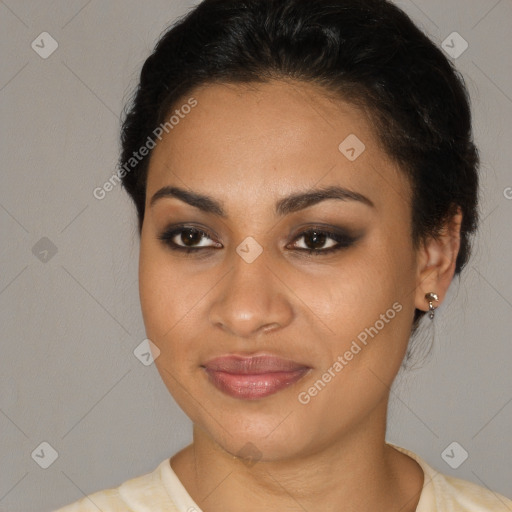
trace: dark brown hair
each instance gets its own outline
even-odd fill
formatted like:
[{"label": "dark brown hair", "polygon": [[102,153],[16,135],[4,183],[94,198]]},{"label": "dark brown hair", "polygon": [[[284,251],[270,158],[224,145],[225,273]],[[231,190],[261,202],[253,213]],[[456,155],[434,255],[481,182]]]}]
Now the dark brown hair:
[{"label": "dark brown hair", "polygon": [[[471,116],[468,94],[463,79],[439,48],[396,5],[384,0],[204,0],[163,35],[142,68],[139,85],[125,117],[122,132],[121,168],[164,121],[174,105],[198,86],[210,83],[250,83],[282,78],[312,82],[365,109],[372,118],[384,148],[399,164],[412,185],[412,236],[415,247],[429,237],[438,235],[443,224],[459,206],[462,212],[461,245],[456,264],[456,274],[460,273],[470,255],[470,236],[477,227],[478,172],[479,156],[472,139]],[[123,185],[136,204],[140,229],[144,217],[147,171],[151,152],[128,171],[122,172]],[[413,327],[414,331],[424,312],[416,309]]]}]

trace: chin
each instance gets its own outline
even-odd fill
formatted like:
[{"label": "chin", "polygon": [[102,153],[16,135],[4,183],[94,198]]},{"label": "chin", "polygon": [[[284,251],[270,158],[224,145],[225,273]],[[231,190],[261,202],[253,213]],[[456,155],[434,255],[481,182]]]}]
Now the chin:
[{"label": "chin", "polygon": [[212,404],[213,410],[222,411],[214,419],[203,411],[194,411],[191,416],[195,416],[192,420],[199,430],[226,452],[241,459],[252,461],[267,462],[292,459],[298,455],[302,455],[315,450],[323,435],[322,425],[316,425],[310,421],[315,419],[309,414],[303,415],[306,410],[302,407],[297,409],[290,405],[289,396],[283,401],[276,401],[272,404],[261,403],[258,407],[250,407],[256,404],[241,403],[230,410],[227,406],[217,408]]},{"label": "chin", "polygon": [[221,448],[226,452],[241,459],[246,465],[250,466],[257,462],[269,462],[282,461],[293,458],[299,454],[303,454],[304,446],[304,441],[290,434],[286,428],[279,434],[268,436],[268,430],[260,431],[257,429],[247,432],[247,430],[233,431],[229,434],[224,431],[216,430],[207,432],[211,439]]}]

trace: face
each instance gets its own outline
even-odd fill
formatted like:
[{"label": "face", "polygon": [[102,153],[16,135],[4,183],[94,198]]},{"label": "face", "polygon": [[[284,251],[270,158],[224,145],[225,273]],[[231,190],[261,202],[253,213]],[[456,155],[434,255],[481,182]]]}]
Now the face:
[{"label": "face", "polygon": [[153,150],[148,175],[146,208],[141,237],[140,266],[140,296],[147,335],[161,352],[155,362],[168,390],[202,433],[233,455],[249,442],[255,445],[264,460],[285,459],[314,452],[356,433],[382,430],[389,389],[405,353],[414,312],[417,260],[411,238],[411,192],[406,178],[379,145],[371,124],[362,112],[311,84],[276,82],[253,85],[209,85],[196,90],[182,102],[193,104]]}]

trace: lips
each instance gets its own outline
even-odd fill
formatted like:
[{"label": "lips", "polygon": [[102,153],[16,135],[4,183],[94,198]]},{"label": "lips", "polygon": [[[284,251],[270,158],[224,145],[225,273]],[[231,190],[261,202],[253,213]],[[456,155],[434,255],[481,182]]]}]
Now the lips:
[{"label": "lips", "polygon": [[310,367],[275,356],[263,355],[247,357],[234,355],[230,355],[209,360],[204,366],[210,382],[219,390],[232,397],[248,400],[260,399],[278,392],[292,385],[303,377],[309,371]]}]

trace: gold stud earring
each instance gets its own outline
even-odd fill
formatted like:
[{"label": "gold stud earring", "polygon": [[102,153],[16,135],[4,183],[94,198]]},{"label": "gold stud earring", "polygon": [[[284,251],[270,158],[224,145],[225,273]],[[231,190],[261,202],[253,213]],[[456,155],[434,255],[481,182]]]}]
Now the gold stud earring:
[{"label": "gold stud earring", "polygon": [[429,302],[429,316],[431,320],[434,318],[434,313],[436,308],[433,304],[434,301],[438,302],[439,300],[438,296],[435,292],[430,292],[425,295],[425,299]]}]

